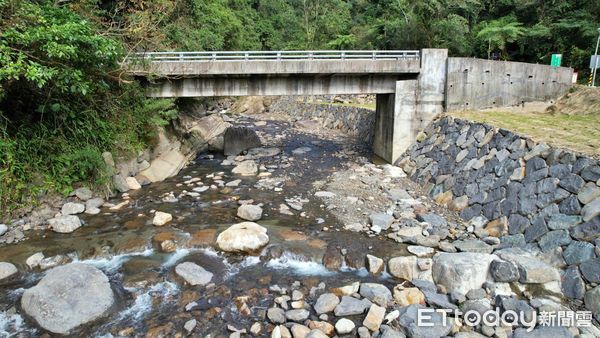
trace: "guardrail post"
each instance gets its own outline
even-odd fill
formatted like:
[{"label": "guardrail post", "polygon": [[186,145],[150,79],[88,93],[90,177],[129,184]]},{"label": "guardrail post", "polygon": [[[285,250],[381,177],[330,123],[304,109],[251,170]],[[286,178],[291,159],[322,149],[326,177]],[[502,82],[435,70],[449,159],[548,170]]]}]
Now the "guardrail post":
[{"label": "guardrail post", "polygon": [[212,53],[212,60],[215,61],[216,61],[216,53]]},{"label": "guardrail post", "polygon": [[309,59],[312,60],[313,58],[313,52],[309,52]]},{"label": "guardrail post", "polygon": [[249,55],[247,52],[244,54],[245,60],[246,61],[248,61]]},{"label": "guardrail post", "polygon": [[277,52],[277,61],[280,61],[281,59],[281,52]]},{"label": "guardrail post", "polygon": [[376,53],[374,50],[372,53],[372,59],[375,60],[376,60]]},{"label": "guardrail post", "polygon": [[184,55],[185,54],[181,53],[179,55],[179,60],[182,61],[184,60]]},{"label": "guardrail post", "polygon": [[344,60],[345,60],[345,52],[342,52],[341,55],[341,59]]}]

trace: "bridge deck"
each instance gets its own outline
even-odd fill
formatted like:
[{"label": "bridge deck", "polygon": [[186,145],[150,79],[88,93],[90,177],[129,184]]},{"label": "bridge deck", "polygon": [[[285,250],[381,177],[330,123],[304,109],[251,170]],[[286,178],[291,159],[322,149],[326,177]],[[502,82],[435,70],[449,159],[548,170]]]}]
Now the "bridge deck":
[{"label": "bridge deck", "polygon": [[270,52],[258,51],[244,51],[242,52],[163,52],[139,53],[129,58],[125,62],[130,72],[135,75],[152,75],[160,77],[238,76],[245,75],[290,75],[297,74],[301,75],[354,74],[415,74],[420,72],[420,51],[274,51]]}]

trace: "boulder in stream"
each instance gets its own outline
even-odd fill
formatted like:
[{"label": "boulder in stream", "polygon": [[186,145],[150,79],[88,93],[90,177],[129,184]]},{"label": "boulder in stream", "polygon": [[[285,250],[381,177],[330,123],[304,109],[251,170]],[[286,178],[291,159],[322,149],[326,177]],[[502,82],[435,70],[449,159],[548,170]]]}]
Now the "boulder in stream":
[{"label": "boulder in stream", "polygon": [[222,251],[231,252],[246,252],[246,253],[258,250],[264,246],[269,242],[269,238],[267,234],[267,229],[256,223],[250,222],[243,222],[241,223],[235,224],[219,234],[217,238],[217,245]]},{"label": "boulder in stream", "polygon": [[233,155],[238,155],[244,151],[253,148],[260,147],[261,143],[260,139],[254,130],[247,127],[230,127],[225,131],[224,138],[224,155],[228,156]]},{"label": "boulder in stream", "polygon": [[37,285],[25,291],[21,299],[21,305],[26,314],[30,316],[44,329],[57,334],[69,334],[73,329],[102,317],[114,303],[114,296],[107,277],[102,271],[90,265],[79,263],[73,263],[57,267],[48,271]]}]

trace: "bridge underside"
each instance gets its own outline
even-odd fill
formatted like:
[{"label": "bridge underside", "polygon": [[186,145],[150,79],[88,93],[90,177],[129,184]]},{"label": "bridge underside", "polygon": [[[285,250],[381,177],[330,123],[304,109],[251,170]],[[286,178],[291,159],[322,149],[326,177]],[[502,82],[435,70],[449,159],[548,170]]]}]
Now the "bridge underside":
[{"label": "bridge underside", "polygon": [[307,76],[266,76],[262,75],[252,76],[204,77],[173,79],[162,79],[155,83],[147,84],[147,95],[151,97],[163,98],[174,97],[199,97],[222,96],[272,96],[295,95],[326,95],[349,94],[387,94],[396,92],[396,82],[401,80],[416,79],[417,75],[410,74],[390,75],[329,75]]},{"label": "bridge underside", "polygon": [[[257,68],[257,63],[247,63],[245,68],[234,63],[225,62],[216,68],[207,68],[202,72],[194,72],[191,64],[171,62],[165,63],[158,62],[152,67],[162,67],[161,74],[167,75],[152,82],[147,82],[147,96],[161,98],[182,97],[225,96],[268,96],[305,95],[370,94],[376,94],[376,123],[373,149],[376,155],[393,164],[413,142],[419,130],[432,120],[435,115],[443,111],[444,93],[446,73],[447,49],[427,49],[420,52],[420,59],[392,61],[365,61],[355,62],[339,61],[339,65],[333,62],[327,62],[328,67],[321,67],[325,62],[273,62],[273,70],[265,66]],[[243,71],[260,68],[261,72],[251,74]],[[332,73],[332,69],[338,69],[345,72]],[[200,63],[196,67],[204,67],[209,63]],[[133,73],[141,77],[145,74]]]}]

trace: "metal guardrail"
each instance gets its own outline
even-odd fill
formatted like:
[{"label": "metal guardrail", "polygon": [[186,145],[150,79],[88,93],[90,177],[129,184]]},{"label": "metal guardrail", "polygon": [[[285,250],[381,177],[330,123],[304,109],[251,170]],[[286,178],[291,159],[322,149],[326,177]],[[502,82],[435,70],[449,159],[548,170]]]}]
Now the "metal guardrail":
[{"label": "metal guardrail", "polygon": [[128,59],[135,60],[145,60],[155,62],[178,62],[201,61],[263,61],[267,60],[274,61],[297,60],[387,60],[416,59],[420,58],[420,52],[417,50],[385,50],[377,51],[359,50],[347,51],[326,50],[322,51],[230,51],[208,52],[156,52],[136,53]]}]

